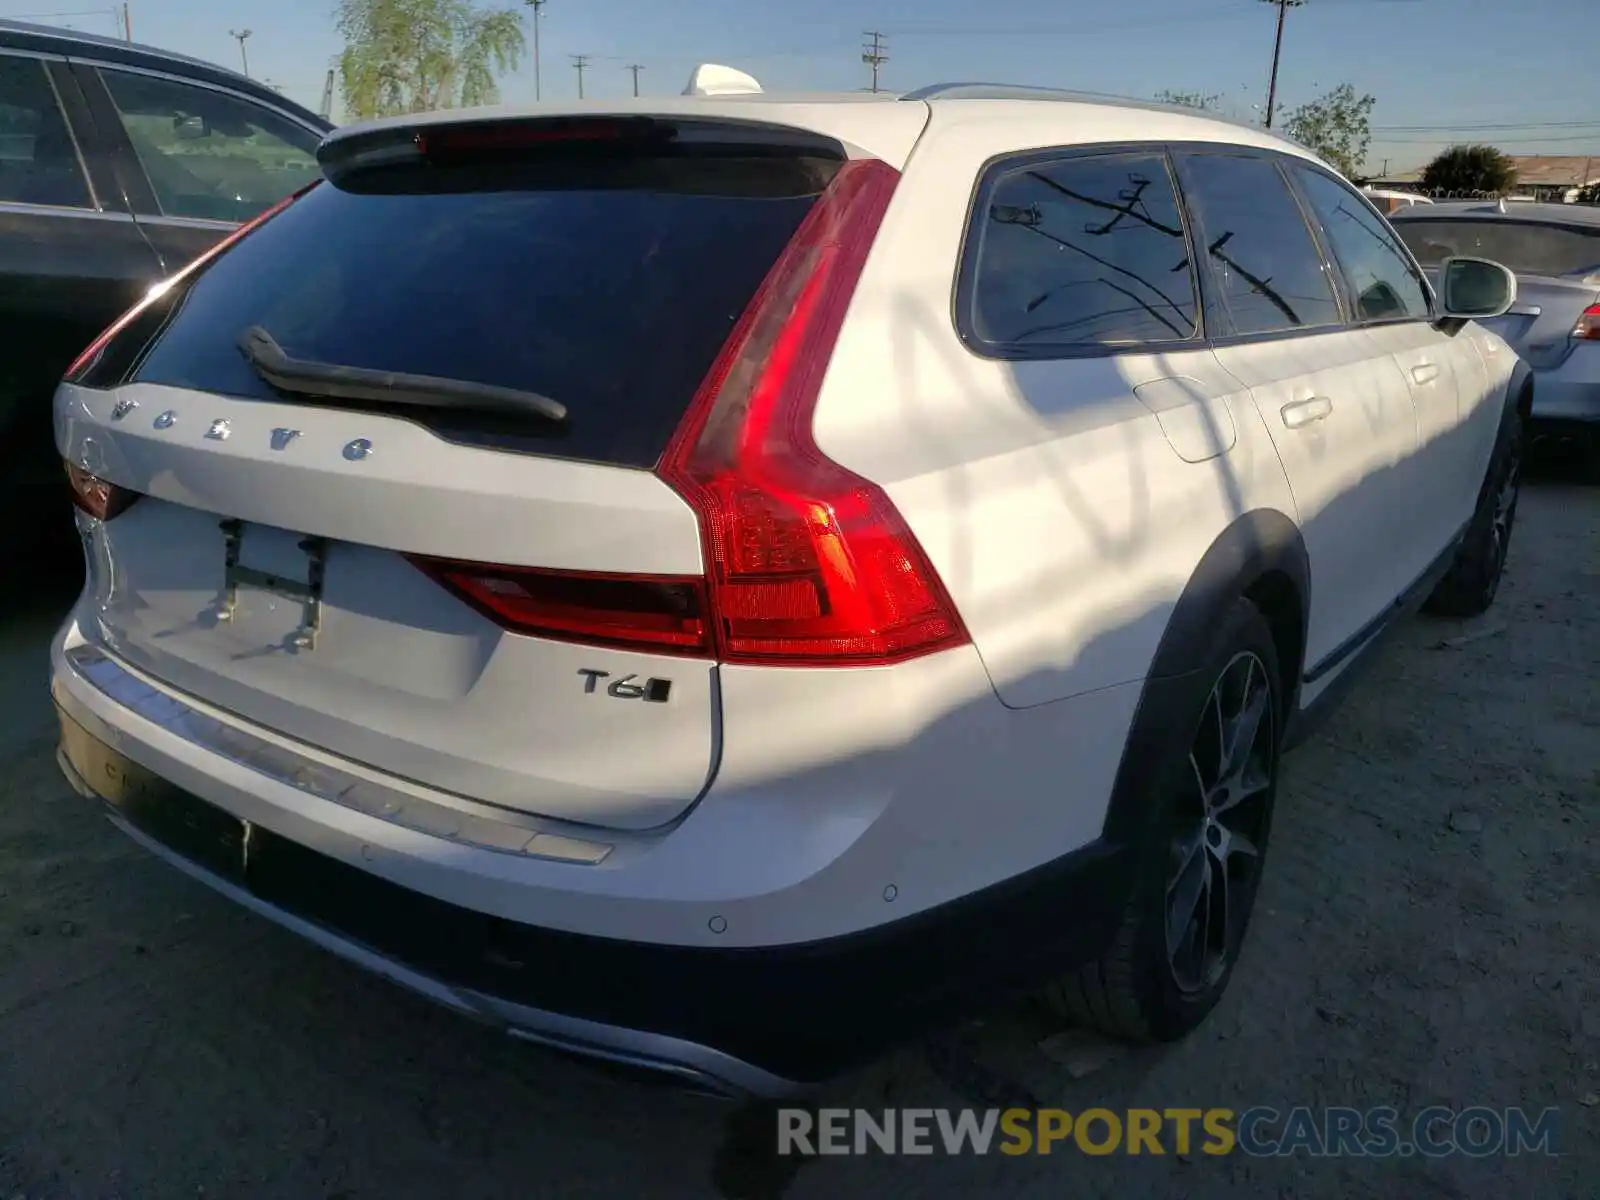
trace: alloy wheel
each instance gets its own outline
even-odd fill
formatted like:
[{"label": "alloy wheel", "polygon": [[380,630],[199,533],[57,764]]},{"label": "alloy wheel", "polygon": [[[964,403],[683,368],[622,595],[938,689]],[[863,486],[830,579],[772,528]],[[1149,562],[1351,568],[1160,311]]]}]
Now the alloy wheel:
[{"label": "alloy wheel", "polygon": [[1261,658],[1249,651],[1235,655],[1211,688],[1189,755],[1191,782],[1176,801],[1170,845],[1170,868],[1166,891],[1166,950],[1175,983],[1186,993],[1201,992],[1214,985],[1226,971],[1238,947],[1259,877],[1276,773],[1276,706],[1272,681]]},{"label": "alloy wheel", "polygon": [[1513,445],[1495,496],[1491,527],[1491,549],[1492,561],[1497,568],[1502,565],[1508,552],[1510,532],[1519,495],[1520,455]]}]

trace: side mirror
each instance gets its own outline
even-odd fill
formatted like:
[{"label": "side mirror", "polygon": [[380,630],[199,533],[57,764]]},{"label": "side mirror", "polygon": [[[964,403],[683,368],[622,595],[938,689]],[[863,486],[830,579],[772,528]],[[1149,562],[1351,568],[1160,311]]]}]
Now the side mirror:
[{"label": "side mirror", "polygon": [[205,120],[199,116],[174,118],[175,133],[179,140],[196,140],[205,138],[210,132]]},{"label": "side mirror", "polygon": [[1504,266],[1488,260],[1464,257],[1450,257],[1441,264],[1441,300],[1445,318],[1474,319],[1495,317],[1506,313],[1517,298],[1516,276]]}]

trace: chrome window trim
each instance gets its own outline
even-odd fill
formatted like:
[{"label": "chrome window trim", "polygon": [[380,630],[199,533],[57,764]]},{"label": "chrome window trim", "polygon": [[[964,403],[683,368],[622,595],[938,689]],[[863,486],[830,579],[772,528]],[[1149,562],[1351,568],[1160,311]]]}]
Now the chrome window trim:
[{"label": "chrome window trim", "polygon": [[34,50],[22,47],[0,46],[0,54],[8,55],[14,57],[28,57],[46,61],[67,62],[67,56],[58,53]]},{"label": "chrome window trim", "polygon": [[140,224],[203,229],[226,233],[237,229],[242,222],[233,222],[216,219],[165,215],[140,214],[138,218]]},{"label": "chrome window trim", "polygon": [[25,205],[21,202],[0,201],[0,205],[42,209],[48,212],[98,214],[104,211],[75,130],[67,112],[54,78],[46,66],[47,62],[67,62],[63,56],[0,46],[0,57],[31,58],[39,63],[60,117],[71,141],[89,200],[89,206]]},{"label": "chrome window trim", "polygon": [[134,222],[134,218],[130,213],[97,209],[91,209],[63,206],[44,205],[0,200],[0,212],[43,217],[58,217],[126,222]]}]

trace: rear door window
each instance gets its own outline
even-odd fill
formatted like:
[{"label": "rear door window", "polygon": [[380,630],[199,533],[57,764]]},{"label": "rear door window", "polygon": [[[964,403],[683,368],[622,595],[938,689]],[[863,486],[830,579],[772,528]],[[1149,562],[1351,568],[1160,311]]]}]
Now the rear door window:
[{"label": "rear door window", "polygon": [[242,333],[259,325],[294,359],[474,382],[542,394],[567,407],[564,426],[404,406],[392,410],[457,440],[618,465],[653,466],[732,328],[837,165],[723,158],[497,170],[432,166],[320,184],[200,273],[137,368],[134,379],[242,397],[281,399],[238,349]]},{"label": "rear door window", "polygon": [[1414,263],[1391,229],[1375,216],[1352,189],[1322,172],[1296,166],[1296,174],[1346,280],[1356,317],[1361,321],[1425,320],[1431,316],[1427,290]]},{"label": "rear door window", "polygon": [[79,154],[42,61],[18,55],[0,54],[0,202],[75,208],[93,207]]},{"label": "rear door window", "polygon": [[1167,343],[1191,339],[1198,333],[1198,305],[1188,246],[1166,157],[1158,152],[1073,157],[1006,168],[982,195],[975,219],[976,248],[968,252],[965,323],[970,340],[1003,353]]},{"label": "rear door window", "polygon": [[1324,270],[1320,253],[1300,207],[1276,164],[1267,158],[1219,153],[1197,153],[1183,157],[1184,187],[1203,239],[1203,253],[1209,261],[1221,313],[1234,334],[1249,335],[1337,325],[1343,320],[1331,281]]},{"label": "rear door window", "polygon": [[315,153],[322,135],[251,101],[190,83],[104,68],[100,72],[164,216],[236,222],[247,220],[318,176]]}]

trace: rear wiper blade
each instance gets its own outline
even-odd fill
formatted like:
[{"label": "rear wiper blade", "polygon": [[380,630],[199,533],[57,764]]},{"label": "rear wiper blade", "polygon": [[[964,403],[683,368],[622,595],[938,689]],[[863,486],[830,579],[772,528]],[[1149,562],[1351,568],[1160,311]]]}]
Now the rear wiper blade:
[{"label": "rear wiper blade", "polygon": [[538,416],[555,423],[566,423],[569,411],[564,405],[542,394],[470,381],[365,368],[300,359],[290,356],[264,327],[252,326],[241,335],[238,347],[267,384],[290,393],[385,404],[408,405]]}]

